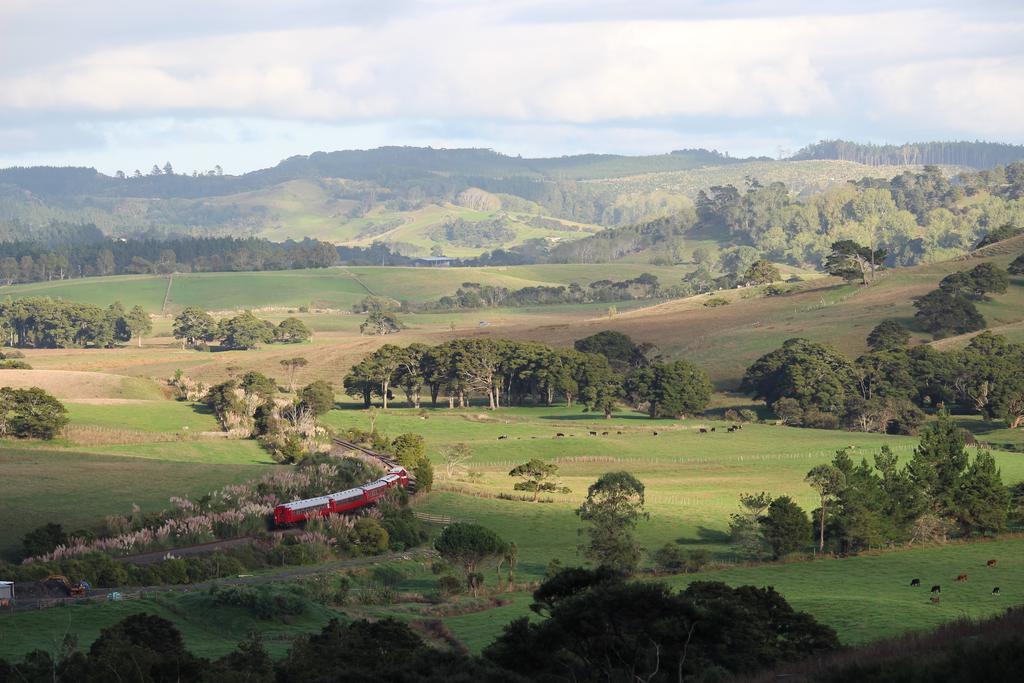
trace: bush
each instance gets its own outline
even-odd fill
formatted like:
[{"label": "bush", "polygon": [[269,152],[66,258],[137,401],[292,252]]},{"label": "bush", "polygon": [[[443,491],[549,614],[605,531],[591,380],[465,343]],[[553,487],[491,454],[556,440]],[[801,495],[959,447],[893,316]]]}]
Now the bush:
[{"label": "bush", "polygon": [[388,533],[378,520],[371,517],[360,517],[355,523],[350,536],[351,542],[367,554],[377,554],[387,550],[389,541]]},{"label": "bush", "polygon": [[449,574],[440,577],[437,582],[438,591],[444,595],[456,595],[460,593],[464,590],[464,585],[461,579],[453,575]]},{"label": "bush", "polygon": [[64,531],[62,525],[54,523],[48,523],[27,533],[22,539],[22,550],[25,557],[34,557],[50,553],[59,545],[67,545],[68,537]]},{"label": "bush", "polygon": [[304,614],[307,610],[307,601],[298,593],[301,588],[293,586],[284,588],[272,585],[254,586],[235,586],[221,587],[214,584],[207,593],[209,601],[214,605],[240,607],[260,619],[267,620],[284,616],[296,616]]},{"label": "bush", "polygon": [[9,359],[11,360],[0,360],[0,370],[5,369],[28,370],[32,369],[32,366],[26,362],[21,360]]}]

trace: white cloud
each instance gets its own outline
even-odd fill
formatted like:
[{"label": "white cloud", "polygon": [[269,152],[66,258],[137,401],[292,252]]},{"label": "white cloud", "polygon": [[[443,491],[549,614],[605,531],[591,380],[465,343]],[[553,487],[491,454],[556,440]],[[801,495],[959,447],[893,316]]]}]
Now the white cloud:
[{"label": "white cloud", "polygon": [[[772,141],[773,146],[809,142],[812,130],[877,140],[921,126],[948,136],[985,136],[1024,142],[1021,12],[946,3],[944,8],[889,11],[878,1],[847,14],[840,4],[736,2],[562,2],[531,0],[484,4],[458,0],[413,3],[392,0],[371,13],[366,4],[300,0],[286,13],[274,2],[184,0],[179,19],[167,5],[150,17],[137,3],[97,0],[86,14],[71,3],[19,2],[0,10],[0,119],[18,131],[40,117],[77,124],[99,118],[120,127],[136,120],[216,121],[218,130],[231,120],[274,119],[312,131],[374,126],[405,136],[385,143],[424,142],[417,134],[432,128],[437,142],[467,137],[506,149],[526,131],[573,131],[561,138],[553,135],[551,154],[566,151],[571,140],[588,140],[604,149],[647,145],[663,136],[666,148],[700,140]],[[3,46],[40,38],[30,34],[61,6],[81,30],[56,33],[54,49],[5,50]],[[190,30],[202,5],[210,20]]]}]

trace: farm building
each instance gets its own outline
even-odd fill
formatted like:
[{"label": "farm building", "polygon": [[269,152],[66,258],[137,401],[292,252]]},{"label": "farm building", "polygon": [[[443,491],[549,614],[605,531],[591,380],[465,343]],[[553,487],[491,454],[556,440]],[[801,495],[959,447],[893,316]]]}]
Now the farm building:
[{"label": "farm building", "polygon": [[9,581],[0,581],[0,607],[7,606],[14,598],[14,583]]},{"label": "farm building", "polygon": [[413,265],[417,267],[447,267],[451,266],[452,258],[443,256],[437,257],[432,256],[428,257],[417,257],[415,260]]}]

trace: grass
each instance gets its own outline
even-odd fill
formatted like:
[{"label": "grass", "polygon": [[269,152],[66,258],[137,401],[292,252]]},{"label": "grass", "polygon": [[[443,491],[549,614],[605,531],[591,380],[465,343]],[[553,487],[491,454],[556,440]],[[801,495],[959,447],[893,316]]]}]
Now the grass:
[{"label": "grass", "polygon": [[330,619],[340,615],[331,609],[310,603],[305,614],[289,618],[288,623],[278,620],[259,620],[243,609],[230,606],[210,606],[201,594],[184,595],[168,593],[148,596],[138,599],[96,604],[79,604],[48,609],[0,615],[0,658],[16,659],[33,650],[40,649],[56,653],[66,632],[76,634],[80,648],[87,649],[102,630],[135,613],[147,613],[171,620],[182,634],[187,648],[198,656],[216,658],[233,651],[239,643],[254,633],[259,633],[268,652],[275,657],[283,656],[297,636],[321,630]]},{"label": "grass", "polygon": [[[26,532],[48,522],[59,522],[68,530],[97,527],[107,515],[129,513],[134,503],[146,510],[164,510],[171,495],[196,496],[230,483],[238,483],[260,476],[267,471],[265,466],[250,464],[217,464],[103,455],[70,451],[20,447],[9,442],[0,442],[0,509],[4,522],[0,527],[0,556],[13,556]],[[179,444],[167,444],[177,451]]]},{"label": "grass", "polygon": [[203,404],[164,400],[160,401],[143,401],[115,404],[66,402],[72,425],[137,430],[149,432],[165,432],[196,433],[204,431],[219,431],[219,426],[211,410]]},{"label": "grass", "polygon": [[[843,644],[856,645],[913,631],[925,631],[961,617],[982,618],[994,616],[1007,607],[1024,603],[1024,538],[1009,538],[999,540],[864,554],[849,558],[734,567],[656,579],[680,590],[695,580],[721,581],[731,585],[773,586],[795,609],[805,611],[836,630]],[[501,632],[503,625],[516,618],[529,615],[530,595],[519,593],[506,607],[444,619],[447,626],[471,651],[479,652]],[[931,604],[928,589],[934,583],[942,586],[940,605]],[[954,578],[965,572],[969,574],[968,583],[958,584]],[[909,588],[911,578],[921,578],[922,588]],[[986,568],[987,559],[999,559],[998,567]],[[994,586],[1002,588],[1000,597],[990,594]]]}]

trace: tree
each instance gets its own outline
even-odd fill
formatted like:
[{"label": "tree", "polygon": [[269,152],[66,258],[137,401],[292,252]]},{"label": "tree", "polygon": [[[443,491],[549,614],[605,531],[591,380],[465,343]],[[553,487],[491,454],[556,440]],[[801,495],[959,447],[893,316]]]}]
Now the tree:
[{"label": "tree", "polygon": [[285,343],[298,343],[307,341],[312,338],[312,333],[303,321],[294,317],[290,317],[281,321],[274,331],[274,341]]},{"label": "tree", "polygon": [[360,326],[360,334],[385,335],[395,333],[405,328],[395,314],[381,310],[371,311],[367,318]]},{"label": "tree", "polygon": [[137,339],[138,346],[142,347],[142,336],[149,334],[152,330],[152,322],[150,317],[140,305],[135,305],[127,314],[124,319],[126,326],[130,333],[131,337]]},{"label": "tree", "polygon": [[300,391],[298,397],[301,406],[309,410],[318,417],[324,415],[334,408],[335,403],[334,398],[334,389],[329,383],[323,380],[315,380]]},{"label": "tree", "polygon": [[497,559],[503,556],[509,545],[489,528],[476,524],[455,522],[445,527],[433,546],[444,559],[460,567],[466,576],[475,572],[480,564],[490,559]]},{"label": "tree", "polygon": [[985,321],[973,302],[965,296],[941,289],[937,289],[914,300],[914,306],[918,309],[915,315],[924,329],[933,334],[937,339],[952,335],[962,334],[979,330],[985,328]]},{"label": "tree", "polygon": [[824,552],[825,536],[826,504],[846,488],[846,476],[836,466],[829,464],[822,464],[812,468],[805,477],[805,481],[819,494],[820,502],[819,545],[819,552]]},{"label": "tree", "polygon": [[200,341],[211,341],[215,338],[217,323],[206,311],[196,306],[188,306],[174,318],[172,330],[174,337],[182,340],[182,347],[189,346],[194,346]]},{"label": "tree", "polygon": [[811,537],[811,525],[805,512],[789,496],[780,496],[772,501],[768,507],[767,512],[759,521],[764,537],[771,548],[776,559],[796,551],[805,546]]},{"label": "tree", "polygon": [[749,266],[740,279],[748,284],[757,285],[768,284],[778,281],[782,279],[781,273],[777,267],[769,261],[763,259],[759,259]]},{"label": "tree", "polygon": [[541,492],[554,492],[569,493],[570,489],[561,485],[557,479],[558,465],[534,458],[517,466],[509,472],[509,476],[522,479],[514,485],[514,490],[533,492],[533,502],[537,502]]},{"label": "tree", "polygon": [[395,376],[405,359],[405,350],[393,344],[385,344],[368,357],[365,369],[368,374],[368,378],[376,383],[379,388],[379,392],[382,398],[382,407],[387,410],[391,384]]},{"label": "tree", "polygon": [[687,414],[700,413],[708,404],[713,390],[710,381],[705,373],[694,365],[686,361],[682,360],[667,364],[656,364],[636,371],[626,382],[626,391],[636,404],[646,404],[650,417],[665,416],[677,418]]},{"label": "tree", "polygon": [[275,335],[275,326],[268,321],[256,317],[252,312],[247,310],[237,316],[221,321],[218,327],[218,334],[222,339],[221,343],[224,348],[236,350],[246,350],[258,348],[262,344],[273,342]]},{"label": "tree", "polygon": [[67,544],[69,539],[62,526],[51,522],[26,533],[22,539],[22,551],[25,558],[36,557],[50,553],[59,546]]},{"label": "tree", "polygon": [[989,262],[985,262],[977,265],[969,271],[961,271],[953,273],[944,277],[939,286],[940,289],[954,295],[960,295],[975,301],[982,301],[986,299],[988,293],[996,293],[1001,294],[1006,292],[1009,283],[1008,272]]},{"label": "tree", "polygon": [[849,394],[856,389],[856,373],[854,367],[846,357],[830,346],[798,338],[785,341],[781,348],[764,355],[748,368],[743,378],[740,389],[772,405],[784,398],[794,399],[802,410],[814,409],[826,413],[840,414],[846,405]]},{"label": "tree", "polygon": [[288,379],[287,388],[290,394],[294,388],[295,375],[299,369],[308,366],[309,362],[306,358],[299,357],[292,358],[281,360],[279,364],[285,369]]},{"label": "tree", "polygon": [[942,411],[935,422],[930,424],[923,430],[919,444],[907,466],[908,474],[915,487],[922,492],[931,511],[941,516],[955,517],[957,513],[956,497],[968,461],[963,434],[946,412]]},{"label": "tree", "polygon": [[69,423],[65,406],[56,398],[41,388],[14,389],[4,386],[0,391],[0,438],[8,437],[51,440]]},{"label": "tree", "polygon": [[428,492],[432,487],[433,477],[433,466],[426,452],[425,441],[421,435],[413,433],[404,433],[395,438],[391,444],[391,449],[399,463],[410,471],[416,481],[417,489]]},{"label": "tree", "polygon": [[906,348],[911,336],[910,332],[896,321],[888,318],[875,326],[867,337],[867,343],[870,351],[898,351]]},{"label": "tree", "polygon": [[1014,259],[1009,265],[1007,269],[1008,273],[1014,275],[1024,275],[1024,254],[1021,254]]},{"label": "tree", "polygon": [[604,330],[574,342],[574,349],[582,353],[599,354],[605,357],[613,368],[619,371],[624,371],[630,368],[644,367],[650,363],[649,355],[657,351],[652,347],[645,347],[637,344],[627,335],[618,331]]},{"label": "tree", "polygon": [[580,399],[588,411],[603,412],[605,419],[610,419],[619,399],[623,394],[622,382],[618,375],[611,368],[606,358],[600,355],[585,353],[583,357],[580,369],[582,380],[580,391]]},{"label": "tree", "polygon": [[599,565],[627,575],[636,569],[640,556],[640,549],[634,537],[634,530],[639,519],[648,517],[644,510],[644,485],[628,472],[620,471],[605,474],[589,487],[586,500],[576,511],[581,520],[590,523],[586,530],[590,538],[590,543],[585,549],[586,556]]},{"label": "tree", "polygon": [[850,281],[860,278],[862,283],[866,285],[868,281],[867,277],[869,272],[873,281],[876,267],[883,262],[887,255],[886,249],[874,249],[870,247],[864,247],[851,240],[842,240],[833,243],[829,254],[826,259],[825,269],[829,274],[840,277]]},{"label": "tree", "polygon": [[983,533],[995,533],[1005,529],[1010,505],[1010,493],[1002,481],[1000,472],[991,454],[986,451],[979,451],[971,464],[963,475],[959,489],[955,492],[955,499],[959,520],[966,534]]},{"label": "tree", "polygon": [[731,514],[729,527],[731,539],[740,552],[756,559],[760,558],[764,553],[765,540],[759,521],[772,502],[772,497],[764,491],[757,494],[745,493],[739,495],[740,512]]},{"label": "tree", "polygon": [[471,447],[464,443],[457,443],[443,448],[441,452],[442,459],[444,463],[446,478],[450,480],[454,478],[466,470],[466,463],[474,456]]}]

